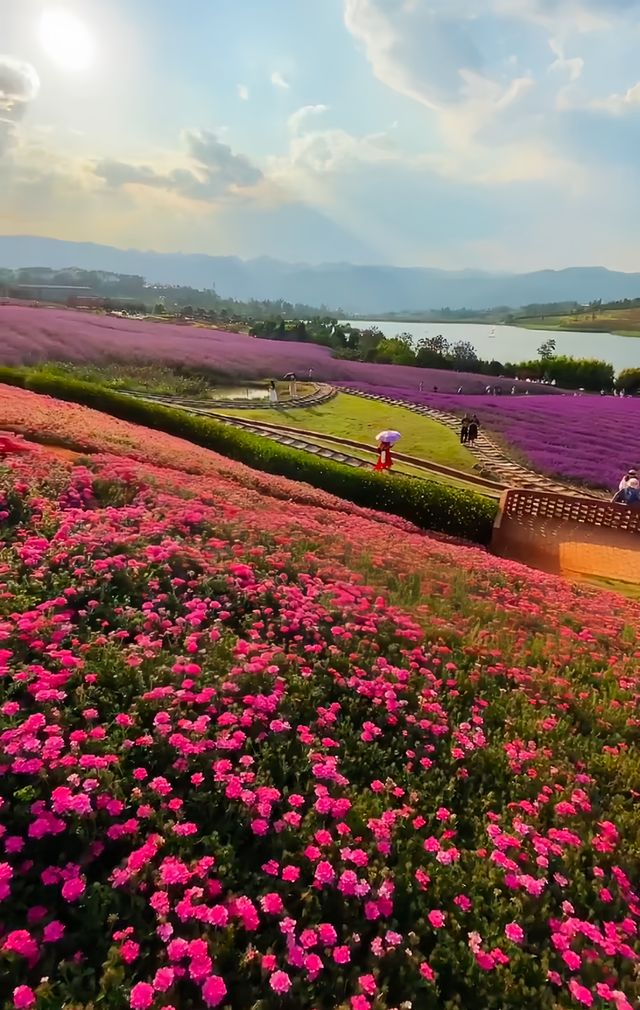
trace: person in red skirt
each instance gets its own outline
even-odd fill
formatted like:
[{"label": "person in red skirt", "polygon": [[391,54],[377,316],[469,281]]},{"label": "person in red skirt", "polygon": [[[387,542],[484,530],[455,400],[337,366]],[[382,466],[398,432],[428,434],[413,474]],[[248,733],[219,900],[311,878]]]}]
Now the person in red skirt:
[{"label": "person in red skirt", "polygon": [[393,464],[393,460],[391,452],[391,444],[387,442],[380,442],[378,445],[377,450],[379,458],[374,468],[375,471],[380,472],[390,470]]}]

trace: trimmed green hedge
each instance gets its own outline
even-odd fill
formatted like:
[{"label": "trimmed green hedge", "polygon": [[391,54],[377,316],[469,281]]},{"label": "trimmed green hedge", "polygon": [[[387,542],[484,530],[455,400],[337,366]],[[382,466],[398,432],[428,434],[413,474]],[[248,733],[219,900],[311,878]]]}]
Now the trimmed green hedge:
[{"label": "trimmed green hedge", "polygon": [[421,527],[485,544],[489,543],[498,503],[476,493],[438,483],[395,474],[382,476],[373,472],[356,469],[293,449],[211,419],[122,394],[106,388],[40,370],[27,371],[0,367],[0,381],[68,401],[78,403],[127,421],[168,433],[217,452],[260,470],[308,483],[361,506],[401,516]]}]

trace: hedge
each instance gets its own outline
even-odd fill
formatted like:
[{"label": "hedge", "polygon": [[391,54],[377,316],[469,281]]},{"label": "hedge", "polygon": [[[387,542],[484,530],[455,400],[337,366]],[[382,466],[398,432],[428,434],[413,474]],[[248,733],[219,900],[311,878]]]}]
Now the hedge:
[{"label": "hedge", "polygon": [[307,483],[361,506],[401,516],[421,527],[484,544],[489,542],[497,510],[497,503],[476,493],[434,482],[401,475],[385,476],[347,466],[293,449],[211,419],[116,392],[106,388],[39,370],[29,371],[4,367],[0,369],[0,381],[96,409],[112,416],[173,435],[222,454],[257,469]]}]

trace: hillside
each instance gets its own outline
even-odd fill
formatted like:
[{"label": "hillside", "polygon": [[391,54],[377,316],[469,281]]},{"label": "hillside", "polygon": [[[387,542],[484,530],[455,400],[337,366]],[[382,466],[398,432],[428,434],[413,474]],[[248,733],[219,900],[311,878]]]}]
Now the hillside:
[{"label": "hillside", "polygon": [[341,307],[345,312],[373,315],[399,311],[416,311],[443,308],[488,309],[498,305],[515,307],[536,303],[571,301],[586,303],[598,298],[609,301],[640,296],[640,274],[625,274],[598,267],[576,268],[558,271],[546,270],[520,275],[494,275],[476,271],[449,272],[436,269],[344,264],[292,264],[265,258],[245,261],[235,258],[188,254],[166,254],[149,251],[122,250],[111,247],[27,236],[0,236],[0,268],[49,266],[60,269],[75,266],[90,269],[142,275],[151,283],[180,284],[203,288],[215,287],[222,296],[240,299],[279,299],[319,306]]},{"label": "hillside", "polygon": [[1,539],[0,872],[0,999],[7,1008],[137,1010],[220,1006],[229,1010],[390,1010],[408,1002],[425,1010],[514,1010],[588,1006],[632,1010],[639,994],[636,749],[640,607],[611,594],[598,594],[420,533],[410,526],[290,482],[266,477],[205,450],[74,406],[4,387],[0,401],[0,425],[81,449],[85,456],[39,449],[0,466]]}]

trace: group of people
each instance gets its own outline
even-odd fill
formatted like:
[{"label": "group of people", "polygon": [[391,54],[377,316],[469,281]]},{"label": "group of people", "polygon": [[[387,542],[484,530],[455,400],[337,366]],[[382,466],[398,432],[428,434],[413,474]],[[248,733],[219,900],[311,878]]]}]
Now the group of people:
[{"label": "group of people", "polygon": [[460,440],[462,444],[473,444],[478,437],[480,425],[480,422],[476,414],[470,415],[465,414],[462,420],[461,425]]},{"label": "group of people", "polygon": [[630,468],[620,481],[619,488],[613,499],[613,503],[628,505],[634,507],[640,507],[640,483],[636,469]]}]

